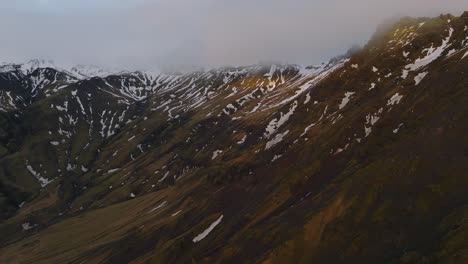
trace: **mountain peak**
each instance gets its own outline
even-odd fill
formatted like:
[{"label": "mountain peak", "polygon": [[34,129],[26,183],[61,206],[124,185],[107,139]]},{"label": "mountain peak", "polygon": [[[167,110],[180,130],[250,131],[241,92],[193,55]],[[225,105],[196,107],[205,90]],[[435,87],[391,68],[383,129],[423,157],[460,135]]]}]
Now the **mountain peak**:
[{"label": "mountain peak", "polygon": [[22,72],[26,75],[31,73],[35,71],[36,69],[41,68],[55,68],[57,67],[54,62],[53,60],[39,59],[32,59],[24,63],[20,64],[20,68]]}]

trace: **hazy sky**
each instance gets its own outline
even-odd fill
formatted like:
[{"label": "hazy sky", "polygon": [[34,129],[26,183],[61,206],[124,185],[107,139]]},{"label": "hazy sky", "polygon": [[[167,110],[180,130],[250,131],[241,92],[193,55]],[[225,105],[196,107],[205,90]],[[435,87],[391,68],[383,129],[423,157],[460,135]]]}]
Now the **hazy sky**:
[{"label": "hazy sky", "polygon": [[374,31],[377,25],[387,18],[399,15],[422,16],[436,16],[441,13],[459,15],[468,8],[468,0],[0,0],[0,61],[21,61],[33,58],[48,58],[63,63],[87,63],[120,66],[125,65],[201,65],[208,66],[253,64],[262,61],[275,61],[304,64],[313,64],[344,52],[352,45],[365,43]]}]

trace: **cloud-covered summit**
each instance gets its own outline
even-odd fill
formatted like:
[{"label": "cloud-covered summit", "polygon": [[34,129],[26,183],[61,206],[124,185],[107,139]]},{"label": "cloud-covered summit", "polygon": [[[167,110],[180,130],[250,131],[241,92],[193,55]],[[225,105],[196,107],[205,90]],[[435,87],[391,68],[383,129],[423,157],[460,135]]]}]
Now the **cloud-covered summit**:
[{"label": "cloud-covered summit", "polygon": [[253,64],[262,61],[277,61],[304,64],[316,63],[345,51],[352,45],[365,43],[375,30],[376,26],[387,18],[397,16],[433,16],[443,13],[459,14],[468,9],[468,2],[464,0],[441,1],[437,0],[376,0],[355,0],[351,1],[335,0],[301,0],[289,1],[279,0],[237,1],[217,0],[135,0],[131,1],[115,0],[46,0],[14,1],[0,0],[0,34],[1,38],[0,61],[23,61],[32,58],[48,58],[65,63],[76,63],[135,66],[158,65],[167,66],[194,65],[209,66]]}]

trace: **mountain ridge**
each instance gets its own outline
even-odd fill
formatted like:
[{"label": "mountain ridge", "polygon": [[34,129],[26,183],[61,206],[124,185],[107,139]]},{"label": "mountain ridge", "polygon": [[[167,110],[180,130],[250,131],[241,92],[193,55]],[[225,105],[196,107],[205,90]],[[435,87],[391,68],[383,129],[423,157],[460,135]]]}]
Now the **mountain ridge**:
[{"label": "mountain ridge", "polygon": [[420,20],[403,20],[378,35],[349,57],[339,57],[330,64],[308,69],[292,65],[255,66],[212,70],[177,75],[165,74],[150,77],[142,73],[128,73],[78,80],[50,68],[36,70],[28,75],[0,73],[0,125],[0,198],[2,209],[0,260],[10,263],[37,262],[169,263],[203,262],[234,263],[246,261],[269,263],[363,263],[462,263],[466,258],[466,197],[464,187],[467,182],[467,88],[468,17],[466,12],[460,17],[442,17]]}]

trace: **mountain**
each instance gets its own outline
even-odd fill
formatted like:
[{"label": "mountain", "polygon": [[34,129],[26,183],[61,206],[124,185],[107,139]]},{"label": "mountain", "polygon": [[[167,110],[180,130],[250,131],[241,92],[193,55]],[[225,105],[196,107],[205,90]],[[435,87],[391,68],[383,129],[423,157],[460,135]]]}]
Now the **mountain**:
[{"label": "mountain", "polygon": [[0,66],[0,263],[366,263],[466,263],[468,259],[468,196],[465,191],[468,181],[468,11],[461,16],[442,15],[436,18],[405,18],[375,34],[366,46],[317,66],[306,67],[274,64],[224,68],[184,73],[113,72],[79,68],[67,70],[41,63],[32,67],[12,64]]},{"label": "mountain", "polygon": [[68,74],[72,76],[77,79],[87,79],[95,77],[105,77],[110,75],[122,73],[127,71],[122,69],[116,68],[109,68],[93,65],[88,65],[80,64],[71,66],[61,65],[57,65],[53,60],[37,59],[33,59],[23,63],[0,63],[0,72],[11,72],[17,69],[25,75],[31,74],[38,69],[42,69],[51,68]]},{"label": "mountain", "polygon": [[85,79],[95,77],[105,77],[113,74],[117,74],[124,71],[125,70],[117,69],[108,69],[101,67],[93,65],[84,65],[80,64],[70,68],[69,71],[79,78],[83,78]]}]

